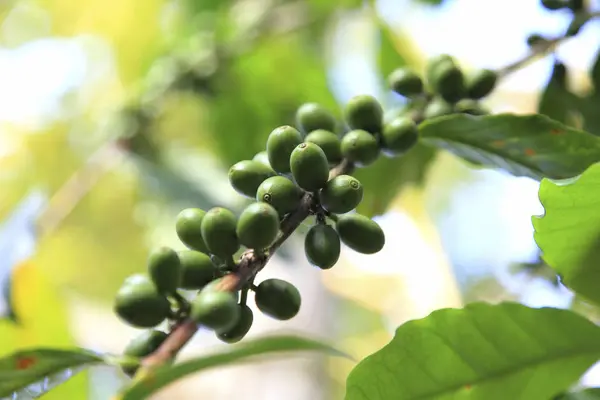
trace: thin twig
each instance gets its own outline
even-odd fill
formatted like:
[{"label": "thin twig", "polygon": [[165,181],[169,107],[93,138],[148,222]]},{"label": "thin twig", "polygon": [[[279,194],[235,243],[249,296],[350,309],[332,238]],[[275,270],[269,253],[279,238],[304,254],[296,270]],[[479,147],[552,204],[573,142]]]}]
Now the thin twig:
[{"label": "thin twig", "polygon": [[[562,44],[574,36],[563,35],[552,39],[547,39],[537,45],[533,46],[529,54],[522,58],[502,68],[497,71],[499,80],[500,79],[504,78],[513,73],[523,68],[533,62],[553,52]],[[596,18],[600,18],[600,11],[592,12],[588,13],[587,11],[580,15],[586,20],[581,23],[584,24]]]},{"label": "thin twig", "polygon": [[[214,289],[225,291],[236,291],[240,289],[253,279],[264,267],[277,250],[292,234],[311,213],[315,203],[314,195],[310,193],[305,193],[298,208],[286,218],[282,222],[280,227],[281,233],[275,242],[268,250],[266,255],[256,253],[251,249],[242,254],[238,268],[235,273],[227,274]],[[155,352],[143,359],[139,374],[143,376],[151,369],[166,364],[172,360],[195,334],[199,327],[196,323],[189,319],[187,319],[173,328],[165,341]],[[351,173],[353,164],[343,160],[339,165],[330,170],[330,177]]]}]

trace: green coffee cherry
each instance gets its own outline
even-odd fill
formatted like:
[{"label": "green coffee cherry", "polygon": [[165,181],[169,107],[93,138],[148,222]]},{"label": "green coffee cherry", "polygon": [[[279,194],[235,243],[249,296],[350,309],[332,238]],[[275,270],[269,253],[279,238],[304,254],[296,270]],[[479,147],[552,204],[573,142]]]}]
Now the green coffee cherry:
[{"label": "green coffee cherry", "polygon": [[297,208],[300,202],[302,196],[302,192],[290,179],[280,176],[276,176],[267,179],[258,187],[256,200],[268,203],[276,209],[280,217],[281,217]]},{"label": "green coffee cherry", "polygon": [[416,72],[409,68],[398,68],[389,75],[388,80],[388,84],[393,91],[405,97],[412,97],[423,93],[424,87],[422,79]]},{"label": "green coffee cherry", "polygon": [[188,248],[206,253],[208,253],[208,249],[203,239],[201,231],[201,224],[206,212],[204,210],[196,208],[188,208],[179,213],[176,219],[176,232],[179,238]]},{"label": "green coffee cherry", "polygon": [[410,149],[418,142],[418,129],[416,123],[411,118],[403,117],[399,117],[385,125],[382,135],[382,148],[384,152],[390,155],[398,155],[406,153]]},{"label": "green coffee cherry", "polygon": [[268,155],[266,151],[261,151],[254,156],[252,160],[255,161],[259,162],[267,167],[272,170],[272,168],[270,164],[268,159]]},{"label": "green coffee cherry", "polygon": [[233,327],[226,331],[217,334],[217,337],[222,341],[230,344],[238,342],[246,336],[250,329],[253,323],[253,313],[251,309],[246,305],[238,305],[240,312],[240,317],[237,323]]},{"label": "green coffee cherry", "polygon": [[363,188],[359,180],[349,175],[340,175],[330,180],[323,189],[319,193],[321,204],[327,211],[337,214],[341,214],[346,213],[356,208],[363,198]]},{"label": "green coffee cherry", "polygon": [[197,323],[215,331],[218,333],[225,332],[233,328],[238,322],[240,318],[240,309],[233,294],[224,291],[210,290],[203,289],[191,302],[190,318]]},{"label": "green coffee cherry", "polygon": [[465,83],[463,74],[460,68],[456,65],[452,63],[446,62],[437,67],[430,83],[435,92],[441,96],[445,100],[451,103],[458,101],[466,95]]},{"label": "green coffee cherry", "polygon": [[336,121],[334,116],[324,107],[316,103],[305,103],[298,108],[295,118],[298,128],[306,135],[313,131],[320,129],[330,131],[334,131],[336,126]]},{"label": "green coffee cherry", "polygon": [[379,146],[376,138],[368,132],[364,130],[354,130],[349,132],[342,138],[341,145],[342,154],[345,158],[359,166],[367,166],[373,163],[379,157]]},{"label": "green coffee cherry", "polygon": [[230,169],[228,175],[231,186],[239,193],[248,197],[254,198],[259,185],[266,179],[277,174],[271,169],[271,168],[258,161],[252,160],[244,160],[233,165]]},{"label": "green coffee cherry", "polygon": [[274,207],[267,203],[261,202],[257,202],[246,207],[240,215],[238,220],[236,232],[241,244],[251,249],[263,249],[269,247],[275,240],[279,232],[279,217],[278,213]]},{"label": "green coffee cherry", "polygon": [[383,116],[383,110],[381,104],[373,96],[367,95],[358,95],[349,100],[344,109],[344,117],[350,128],[354,130],[362,130],[374,134],[381,132]]},{"label": "green coffee cherry", "polygon": [[302,143],[293,150],[290,159],[290,166],[293,178],[298,186],[307,191],[313,192],[318,190],[326,184],[329,176],[329,164],[326,156],[323,150],[317,145],[313,143]]},{"label": "green coffee cherry", "polygon": [[433,85],[433,82],[438,74],[438,69],[442,68],[446,65],[456,65],[454,58],[449,55],[445,54],[441,54],[433,57],[428,60],[426,67],[426,76],[427,82],[431,89],[435,89]]},{"label": "green coffee cherry", "polygon": [[207,212],[202,221],[201,228],[202,236],[208,249],[211,253],[224,258],[231,257],[239,248],[239,242],[236,233],[237,220],[235,216],[230,210],[220,207],[215,207]]},{"label": "green coffee cherry", "polygon": [[453,114],[453,106],[447,102],[443,98],[435,97],[426,107],[424,113],[424,118],[427,119],[434,118],[446,115]]},{"label": "green coffee cherry", "polygon": [[181,264],[177,252],[168,247],[162,246],[152,251],[149,256],[148,261],[148,272],[151,279],[159,292],[167,294],[175,292],[180,283],[181,275]]},{"label": "green coffee cherry", "polygon": [[170,311],[170,304],[166,297],[159,292],[149,277],[139,274],[131,276],[124,281],[115,298],[114,309],[115,313],[125,322],[135,327],[146,328],[150,328],[156,326],[166,319]]},{"label": "green coffee cherry", "polygon": [[307,258],[310,263],[322,269],[329,269],[335,265],[339,258],[341,249],[340,239],[335,229],[328,225],[322,224],[317,224],[310,228],[305,238],[305,253]]},{"label": "green coffee cherry", "polygon": [[497,72],[487,69],[481,69],[473,72],[467,76],[466,83],[467,97],[473,99],[478,100],[485,97],[491,93],[495,86],[497,81]]},{"label": "green coffee cherry", "polygon": [[297,288],[289,282],[278,279],[268,279],[259,284],[255,291],[255,302],[260,311],[273,318],[280,320],[288,320],[294,317],[299,311],[301,304],[301,297]]},{"label": "green coffee cherry", "polygon": [[339,217],[336,223],[336,229],[343,243],[357,252],[365,254],[373,254],[379,252],[383,247],[385,243],[385,238],[384,233],[380,226],[374,221],[360,214],[346,214]]},{"label": "green coffee cherry", "polygon": [[535,47],[542,44],[547,43],[548,39],[543,36],[539,34],[532,34],[527,37],[526,42],[529,47]]},{"label": "green coffee cherry", "polygon": [[309,143],[313,143],[319,146],[324,152],[330,164],[337,164],[342,161],[341,144],[340,138],[333,132],[321,129],[317,129],[308,134],[305,138],[305,142]]},{"label": "green coffee cherry", "polygon": [[182,265],[180,288],[188,290],[196,290],[201,289],[211,282],[216,275],[217,269],[207,254],[194,251],[183,251],[178,253]]},{"label": "green coffee cherry", "polygon": [[566,8],[569,6],[570,1],[566,0],[541,0],[541,5],[545,8],[552,11],[561,9]]},{"label": "green coffee cherry", "polygon": [[[159,348],[168,336],[166,333],[158,330],[146,330],[135,337],[129,342],[123,352],[124,355],[137,358],[142,358],[151,354]],[[137,367],[132,368],[123,368],[123,370],[127,375],[131,376],[135,374]]]},{"label": "green coffee cherry", "polygon": [[292,152],[296,146],[302,143],[302,137],[299,131],[290,126],[281,126],[272,131],[267,140],[267,151],[269,163],[274,170],[280,173],[286,173],[290,172],[290,157]]},{"label": "green coffee cherry", "polygon": [[470,99],[463,99],[456,103],[454,108],[455,112],[460,113],[472,115],[484,115],[488,114],[487,110],[480,105],[476,100]]}]

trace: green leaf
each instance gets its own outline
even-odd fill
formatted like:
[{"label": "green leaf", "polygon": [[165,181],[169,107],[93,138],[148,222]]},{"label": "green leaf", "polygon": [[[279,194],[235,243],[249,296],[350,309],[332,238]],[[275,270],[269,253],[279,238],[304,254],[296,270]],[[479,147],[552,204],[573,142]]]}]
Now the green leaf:
[{"label": "green leaf", "polygon": [[424,180],[429,167],[433,161],[437,152],[434,148],[419,144],[403,156],[396,158],[380,157],[374,164],[359,170],[352,174],[362,183],[364,190],[363,199],[357,209],[358,212],[370,217],[382,214],[386,211],[389,205],[402,189],[411,184],[421,184]]},{"label": "green leaf", "polygon": [[395,34],[385,22],[378,20],[380,42],[379,49],[377,56],[377,64],[379,68],[379,71],[383,79],[386,79],[388,75],[396,69],[407,64],[406,60],[399,52],[397,46],[397,39]]},{"label": "green leaf", "polygon": [[566,393],[557,397],[552,400],[600,400],[600,388],[591,388],[577,392]]},{"label": "green leaf", "polygon": [[358,364],[348,377],[346,400],[443,400],[466,399],[497,400],[547,400],[569,388],[590,367],[600,358],[600,327],[571,311],[549,308],[534,309],[515,303],[496,304],[472,303],[461,309],[446,309],[435,311],[425,318],[408,322],[398,328],[394,337],[390,343]]},{"label": "green leaf", "polygon": [[484,166],[501,168],[517,176],[527,176],[538,180],[545,177],[555,179],[569,178],[581,174],[587,167],[600,160],[600,139],[586,132],[571,128],[542,115],[524,115],[502,114],[481,117],[459,114],[431,119],[420,124],[421,139],[426,143],[446,149],[468,161]]},{"label": "green leaf", "polygon": [[566,66],[559,62],[555,62],[552,73],[540,98],[538,109],[539,113],[547,116],[557,121],[568,125],[572,125],[573,111],[577,101],[577,97],[568,90],[567,73]]},{"label": "green leaf", "polygon": [[188,360],[169,367],[161,367],[137,381],[133,381],[130,387],[126,388],[118,400],[140,400],[145,399],[165,386],[179,379],[206,369],[244,361],[250,357],[290,351],[322,351],[339,356],[344,356],[342,353],[325,344],[310,339],[292,336],[273,336],[252,340],[248,340],[231,346],[226,350],[216,354]]},{"label": "green leaf", "polygon": [[600,113],[598,113],[598,109],[600,109],[600,92],[597,91],[588,96],[576,99],[578,103],[578,108],[583,118],[583,128],[593,134],[600,136]]},{"label": "green leaf", "polygon": [[600,270],[598,266],[598,260],[600,256],[600,215],[597,210],[600,205],[600,164],[594,164],[579,177],[566,182],[553,182],[545,179],[541,183],[539,191],[539,197],[546,213],[540,217],[533,217],[532,221],[535,229],[534,237],[543,254],[543,260],[560,275],[563,283],[576,292],[591,301],[600,304]]},{"label": "green leaf", "polygon": [[13,393],[23,391],[23,394],[44,393],[59,384],[71,378],[76,370],[89,365],[105,362],[103,358],[91,352],[81,349],[68,350],[44,348],[39,348],[15,352],[0,359],[0,396],[13,397]]}]

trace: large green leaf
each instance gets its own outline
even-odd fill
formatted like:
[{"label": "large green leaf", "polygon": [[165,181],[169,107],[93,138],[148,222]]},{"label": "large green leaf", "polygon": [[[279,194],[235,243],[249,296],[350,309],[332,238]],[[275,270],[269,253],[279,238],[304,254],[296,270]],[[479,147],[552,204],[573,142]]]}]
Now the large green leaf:
[{"label": "large green leaf", "polygon": [[594,164],[579,177],[567,182],[554,182],[547,180],[542,181],[539,191],[539,196],[546,213],[540,217],[533,217],[533,223],[535,230],[534,237],[543,254],[544,261],[555,270],[561,277],[563,283],[587,299],[600,305],[600,270],[598,262],[600,258],[600,197],[600,164]]},{"label": "large green leaf", "polygon": [[31,396],[38,396],[52,389],[59,384],[69,379],[82,367],[105,362],[103,358],[86,350],[76,349],[68,350],[44,348],[17,351],[0,359],[0,396],[11,397],[16,392]]},{"label": "large green leaf", "polygon": [[600,328],[584,318],[570,311],[550,308],[533,309],[516,303],[503,303],[496,305],[473,303],[462,309],[446,309],[435,311],[425,318],[411,321],[399,327],[390,343],[358,364],[348,377],[346,400],[353,400],[454,400],[461,399],[502,400],[547,400],[569,388],[591,366],[600,358]]},{"label": "large green leaf", "polygon": [[583,131],[571,128],[542,115],[524,115],[502,114],[481,117],[460,114],[436,118],[425,122],[420,125],[421,136],[424,142],[446,149],[468,161],[487,167],[499,167],[517,176],[527,176],[538,180],[545,177],[555,179],[569,178],[579,175],[592,164],[600,160],[600,138]]},{"label": "large green leaf", "polygon": [[552,400],[600,400],[600,388],[591,388],[577,392],[566,393]]},{"label": "large green leaf", "polygon": [[245,361],[250,357],[275,353],[294,351],[323,351],[334,355],[343,356],[340,352],[325,344],[310,339],[292,336],[274,336],[251,340],[247,340],[224,351],[216,354],[188,360],[169,367],[162,367],[139,379],[133,381],[130,387],[126,388],[118,399],[123,400],[139,400],[146,399],[154,393],[169,384],[188,375],[196,373],[206,369]]},{"label": "large green leaf", "polygon": [[356,171],[353,175],[360,180],[364,188],[364,197],[356,211],[371,217],[384,213],[397,194],[408,184],[422,184],[428,169],[435,157],[436,149],[427,146],[417,145],[402,157],[394,158],[381,157],[372,165]]}]

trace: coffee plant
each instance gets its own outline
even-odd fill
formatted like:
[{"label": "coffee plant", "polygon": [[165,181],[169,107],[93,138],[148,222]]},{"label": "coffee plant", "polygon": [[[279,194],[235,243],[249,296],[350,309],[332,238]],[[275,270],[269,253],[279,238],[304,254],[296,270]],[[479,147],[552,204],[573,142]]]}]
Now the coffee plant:
[{"label": "coffee plant", "polygon": [[[185,251],[159,245],[148,254],[146,272],[128,276],[114,296],[114,316],[140,332],[119,354],[101,354],[85,349],[34,348],[18,351],[0,359],[0,397],[20,400],[33,385],[41,385],[40,395],[53,389],[47,379],[68,380],[73,371],[100,364],[114,365],[132,379],[114,399],[144,400],[164,387],[191,374],[265,354],[308,350],[346,357],[337,347],[299,336],[276,336],[248,339],[255,317],[251,301],[259,312],[284,324],[300,312],[303,294],[292,282],[277,278],[261,279],[261,272],[284,243],[304,226],[304,254],[311,265],[324,271],[335,267],[344,246],[366,255],[376,254],[386,246],[384,231],[360,206],[369,193],[360,176],[380,160],[403,160],[424,149],[444,149],[478,167],[496,169],[542,181],[538,192],[546,214],[532,218],[541,259],[527,269],[552,269],[549,278],[571,290],[586,303],[600,306],[600,123],[600,52],[589,74],[595,88],[584,97],[569,91],[567,66],[557,58],[536,114],[491,113],[484,102],[502,80],[532,61],[552,54],[561,43],[577,35],[587,23],[600,16],[581,0],[541,0],[546,10],[569,13],[571,22],[563,34],[552,38],[533,33],[527,40],[531,52],[526,57],[502,69],[465,69],[452,55],[444,54],[429,58],[423,71],[398,65],[385,77],[388,88],[404,100],[402,107],[388,109],[372,95],[355,95],[339,110],[312,101],[294,105],[294,117],[281,126],[272,126],[261,151],[230,166],[227,177],[232,188],[249,201],[240,213],[222,206],[182,209],[171,224]],[[402,324],[389,344],[359,362],[346,379],[346,400],[478,399],[497,400],[559,400],[600,398],[600,388],[576,389],[577,382],[600,358],[600,329],[593,320],[569,309],[533,308],[514,302],[492,303],[474,302],[462,308],[440,309],[423,318]],[[227,72],[229,52],[224,54],[220,68],[210,74],[183,68],[160,90],[191,90],[211,97],[220,91],[217,77]],[[130,107],[122,114],[137,121],[138,131],[119,140],[129,151],[156,159],[158,152],[141,134],[153,116],[146,109]],[[227,345],[220,353],[181,361],[177,358],[200,328],[208,330]]]}]

